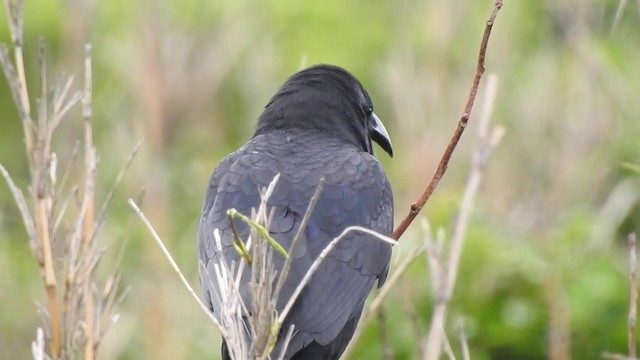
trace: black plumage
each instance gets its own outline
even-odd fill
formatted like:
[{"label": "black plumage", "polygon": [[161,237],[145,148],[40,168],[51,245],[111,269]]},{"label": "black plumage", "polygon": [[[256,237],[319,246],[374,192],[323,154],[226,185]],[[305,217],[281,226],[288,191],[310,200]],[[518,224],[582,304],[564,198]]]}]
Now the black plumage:
[{"label": "black plumage", "polygon": [[[390,185],[380,164],[373,156],[372,139],[391,155],[392,149],[388,134],[375,114],[369,96],[357,79],[342,68],[326,65],[318,65],[293,74],[272,98],[259,118],[255,133],[250,141],[224,159],[212,174],[206,194],[199,227],[199,254],[202,264],[200,275],[204,296],[213,312],[219,314],[221,305],[212,293],[215,289],[214,267],[221,257],[238,261],[239,257],[232,245],[232,235],[226,212],[231,207],[247,215],[260,203],[259,189],[267,186],[278,172],[281,176],[267,205],[275,208],[269,231],[284,248],[288,249],[320,179],[325,177],[325,184],[300,242],[292,254],[294,260],[276,307],[281,310],[313,262],[328,243],[348,226],[359,225],[390,236],[393,226],[393,200]],[[286,353],[286,359],[338,359],[353,335],[366,298],[377,279],[380,286],[384,281],[389,267],[391,246],[366,234],[353,232],[344,238],[323,262],[299,297],[283,325],[283,330],[294,324],[296,331]],[[214,228],[220,229],[223,251],[216,251],[213,238]],[[282,266],[284,259],[275,253],[274,262],[277,269]],[[249,229],[237,223],[241,237],[247,237]],[[245,302],[249,301],[246,288],[242,292]],[[228,357],[223,344],[223,358]]]}]

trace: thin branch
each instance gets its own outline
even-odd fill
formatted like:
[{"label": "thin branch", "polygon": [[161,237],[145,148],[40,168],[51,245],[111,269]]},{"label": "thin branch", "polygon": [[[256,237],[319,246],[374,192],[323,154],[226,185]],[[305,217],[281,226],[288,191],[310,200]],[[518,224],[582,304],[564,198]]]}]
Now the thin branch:
[{"label": "thin branch", "polygon": [[463,132],[467,125],[475,100],[481,78],[485,71],[485,59],[488,43],[496,16],[503,4],[503,0],[496,0],[492,13],[487,21],[480,47],[476,69],[470,91],[468,95],[464,110],[448,145],[432,178],[430,182],[418,199],[411,206],[408,214],[395,229],[392,237],[397,240],[399,239],[421,210],[429,199],[446,171],[448,164],[453,152],[457,145]]},{"label": "thin branch", "polygon": [[163,253],[189,293],[195,300],[198,303],[202,310],[218,329],[222,336],[226,338],[226,332],[222,325],[218,321],[209,310],[207,306],[202,302],[189,283],[159,236],[149,221],[133,200],[129,198],[128,202],[138,216],[140,218],[151,234],[156,243],[160,248]]},{"label": "thin branch", "polygon": [[137,143],[129,155],[124,164],[117,175],[111,188],[106,196],[102,207],[99,213],[95,226],[94,238],[105,219],[107,210],[113,199],[116,190],[120,184],[123,179],[126,172],[129,168],[140,149],[143,143],[143,139]]}]

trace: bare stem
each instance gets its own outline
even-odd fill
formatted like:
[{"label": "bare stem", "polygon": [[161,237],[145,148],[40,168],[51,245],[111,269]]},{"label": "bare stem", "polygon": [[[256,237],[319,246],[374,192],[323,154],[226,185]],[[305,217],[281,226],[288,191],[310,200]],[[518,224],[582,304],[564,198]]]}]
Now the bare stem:
[{"label": "bare stem", "polygon": [[638,360],[638,358],[632,358],[622,354],[611,353],[607,352],[602,352],[601,355],[602,358],[608,360]]},{"label": "bare stem", "polygon": [[[82,247],[87,251],[91,245],[94,233],[95,193],[96,159],[93,143],[91,118],[92,78],[91,53],[91,46],[86,44],[84,64],[85,84],[82,101],[82,111],[84,119],[85,170],[84,200],[87,204],[85,216],[83,224]],[[91,293],[92,277],[86,275],[85,280],[84,322],[86,339],[84,355],[86,360],[93,360],[95,357],[95,337],[94,300]]]},{"label": "bare stem", "polygon": [[140,218],[151,234],[156,243],[169,262],[172,268],[177,274],[189,293],[196,301],[200,306],[203,311],[214,324],[218,330],[219,330],[223,337],[227,337],[226,331],[201,300],[195,292],[187,280],[154,228],[144,214],[135,203],[133,199],[129,199],[128,202],[138,216]]},{"label": "bare stem", "polygon": [[[486,110],[480,120],[478,138],[479,142],[473,156],[471,173],[464,192],[458,216],[455,223],[447,261],[443,264],[440,260],[440,255],[429,254],[438,261],[434,264],[429,264],[435,266],[437,271],[432,272],[432,282],[439,285],[434,286],[434,297],[435,303],[429,332],[426,343],[424,360],[437,360],[440,354],[445,336],[443,331],[448,310],[448,305],[456,282],[458,269],[470,216],[486,164],[493,150],[502,138],[504,131],[503,127],[498,127],[489,135],[488,128],[492,112]],[[495,97],[496,85],[496,78],[492,76],[487,85],[487,95],[485,103],[485,109],[491,109]],[[429,246],[427,251],[433,251],[433,247]]]},{"label": "bare stem", "polygon": [[369,322],[373,319],[375,315],[381,307],[384,300],[398,282],[409,267],[412,264],[424,253],[425,249],[424,247],[418,247],[412,251],[410,255],[404,258],[402,263],[398,266],[390,277],[386,281],[383,287],[382,286],[370,304],[366,309],[350,342],[343,353],[343,358],[349,358],[349,356],[353,351],[361,335],[363,330]]},{"label": "bare stem", "polygon": [[28,94],[24,63],[22,46],[23,42],[23,0],[4,0],[5,8],[8,19],[11,38],[14,48],[15,69],[17,77],[17,82],[18,86],[17,90],[18,100],[17,104],[20,112],[24,129],[25,140],[25,144],[27,152],[27,157],[31,155],[34,144],[33,137],[33,122],[31,116],[30,103]]}]

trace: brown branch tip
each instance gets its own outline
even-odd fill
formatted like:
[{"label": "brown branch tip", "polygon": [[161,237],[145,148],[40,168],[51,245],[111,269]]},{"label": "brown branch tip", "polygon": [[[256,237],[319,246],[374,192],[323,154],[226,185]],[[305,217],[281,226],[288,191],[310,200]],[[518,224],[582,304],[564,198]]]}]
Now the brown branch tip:
[{"label": "brown branch tip", "polygon": [[475,100],[480,81],[485,70],[485,58],[488,43],[495,19],[503,4],[503,0],[496,0],[494,6],[492,13],[486,22],[485,28],[480,46],[475,74],[472,83],[465,105],[464,109],[453,134],[429,183],[423,192],[413,204],[411,204],[409,212],[396,228],[393,233],[392,237],[397,240],[399,239],[416,217],[429,199],[446,171],[450,159],[468,122]]}]

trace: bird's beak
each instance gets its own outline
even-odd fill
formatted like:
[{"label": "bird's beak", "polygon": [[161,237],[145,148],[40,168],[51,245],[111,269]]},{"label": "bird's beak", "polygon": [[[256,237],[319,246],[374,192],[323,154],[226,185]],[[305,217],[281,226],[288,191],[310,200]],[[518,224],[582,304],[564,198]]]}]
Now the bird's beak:
[{"label": "bird's beak", "polygon": [[376,115],[375,113],[371,113],[369,120],[369,132],[372,140],[376,142],[393,158],[393,151],[390,137],[386,129],[380,119]]}]

